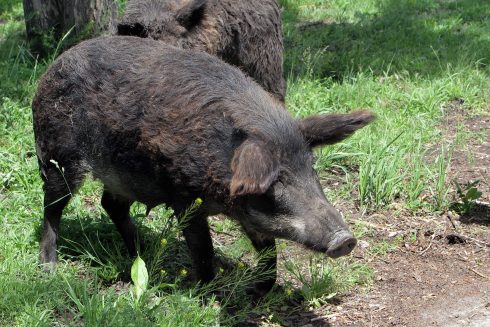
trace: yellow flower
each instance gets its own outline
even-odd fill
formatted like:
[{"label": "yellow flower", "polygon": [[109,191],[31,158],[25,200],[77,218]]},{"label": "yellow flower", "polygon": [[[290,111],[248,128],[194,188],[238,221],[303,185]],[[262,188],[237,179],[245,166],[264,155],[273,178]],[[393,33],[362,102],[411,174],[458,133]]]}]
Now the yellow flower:
[{"label": "yellow flower", "polygon": [[180,271],[180,275],[183,277],[186,277],[188,273],[188,271],[184,268],[183,267]]},{"label": "yellow flower", "polygon": [[224,271],[225,270],[221,267],[219,267],[219,273],[223,273]]},{"label": "yellow flower", "polygon": [[161,268],[160,273],[162,276],[166,275],[166,272],[163,268],[162,270]]},{"label": "yellow flower", "polygon": [[161,246],[164,247],[168,244],[168,241],[164,238],[162,238],[160,244],[161,242]]},{"label": "yellow flower", "polygon": [[292,294],[292,289],[290,288],[286,288],[285,292],[288,297],[290,297]]},{"label": "yellow flower", "polygon": [[196,197],[195,204],[197,205],[201,205],[203,201],[202,199],[198,197],[197,199]]},{"label": "yellow flower", "polygon": [[244,263],[243,262],[239,262],[238,264],[238,268],[240,269],[244,269],[245,267]]}]

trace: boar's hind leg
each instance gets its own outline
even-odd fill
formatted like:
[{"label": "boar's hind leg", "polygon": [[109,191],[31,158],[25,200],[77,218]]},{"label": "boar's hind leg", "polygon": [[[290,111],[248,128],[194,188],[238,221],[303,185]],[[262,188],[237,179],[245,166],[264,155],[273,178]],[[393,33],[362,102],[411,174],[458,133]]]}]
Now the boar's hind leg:
[{"label": "boar's hind leg", "polygon": [[260,278],[261,280],[255,284],[255,292],[259,295],[264,295],[271,290],[275,283],[277,272],[276,268],[277,264],[277,254],[276,250],[275,239],[266,235],[245,230],[246,234],[250,239],[254,247],[261,257],[260,258],[257,267],[258,273],[263,274]]},{"label": "boar's hind leg", "polygon": [[215,277],[213,264],[214,252],[209,227],[206,216],[197,214],[190,219],[187,226],[184,228],[183,232],[185,239],[190,251],[197,274],[198,279],[203,282],[209,282]]},{"label": "boar's hind leg", "polygon": [[[106,189],[104,189],[103,195],[101,201],[102,206],[116,226],[123,239],[123,240],[128,251],[131,256],[136,256],[138,240],[137,229],[129,214],[130,208],[132,201],[114,194]],[[142,250],[143,244],[140,239],[140,250]]]},{"label": "boar's hind leg", "polygon": [[65,207],[81,182],[83,178],[83,172],[78,170],[75,165],[69,166],[63,166],[53,162],[48,162],[44,164],[39,161],[41,170],[41,174],[44,184],[44,219],[43,228],[40,245],[40,262],[44,267],[45,270],[52,270],[57,260],[57,253],[56,253],[59,228],[62,212]]}]

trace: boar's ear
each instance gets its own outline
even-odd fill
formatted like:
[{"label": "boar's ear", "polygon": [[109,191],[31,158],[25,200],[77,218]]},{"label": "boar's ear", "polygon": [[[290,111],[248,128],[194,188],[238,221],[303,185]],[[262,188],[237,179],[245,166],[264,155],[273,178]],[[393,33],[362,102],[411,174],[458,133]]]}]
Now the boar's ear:
[{"label": "boar's ear", "polygon": [[299,120],[299,126],[303,135],[311,147],[336,143],[346,138],[352,134],[357,130],[363,127],[372,121],[375,117],[374,113],[366,110],[362,110],[346,114],[329,114],[315,115]]},{"label": "boar's ear", "polygon": [[264,194],[277,177],[279,168],[278,162],[274,157],[272,153],[263,142],[251,141],[244,141],[235,151],[231,164],[232,177],[230,187],[230,195],[233,197],[250,194]]},{"label": "boar's ear", "polygon": [[188,30],[190,30],[199,24],[202,20],[204,16],[205,11],[207,2],[207,0],[191,0],[189,1],[185,1],[182,7],[177,10],[176,17],[177,21]]}]

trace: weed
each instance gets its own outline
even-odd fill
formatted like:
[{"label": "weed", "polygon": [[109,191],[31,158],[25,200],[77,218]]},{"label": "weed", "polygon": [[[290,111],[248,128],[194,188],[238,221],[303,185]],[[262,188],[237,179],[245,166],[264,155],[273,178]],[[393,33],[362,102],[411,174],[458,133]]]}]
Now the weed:
[{"label": "weed", "polygon": [[411,208],[417,208],[422,205],[421,196],[425,189],[425,185],[426,175],[425,177],[426,169],[426,165],[424,160],[425,152],[420,141],[420,139],[413,154],[409,155],[409,166],[408,168],[411,173],[407,174],[406,179],[408,179],[407,196],[407,205]]},{"label": "weed", "polygon": [[134,296],[137,302],[140,299],[142,294],[146,291],[148,283],[148,271],[145,262],[138,256],[133,263],[131,270],[131,278],[133,282],[134,286]]},{"label": "weed", "polygon": [[435,160],[434,165],[434,171],[432,174],[432,185],[430,189],[434,203],[433,202],[433,207],[435,211],[443,211],[448,205],[448,199],[447,197],[450,191],[450,189],[447,184],[447,174],[451,160],[452,152],[448,152],[445,147],[441,147],[441,152]]},{"label": "weed", "polygon": [[383,256],[397,249],[397,245],[396,242],[382,241],[371,245],[369,249],[369,252],[374,255],[379,256],[377,255]]},{"label": "weed", "polygon": [[302,267],[293,261],[286,261],[285,266],[286,270],[302,283],[301,293],[306,300],[318,307],[324,304],[336,295],[336,287],[334,278],[333,267],[329,265],[327,259],[310,256],[308,267],[308,271],[303,271]]},{"label": "weed", "polygon": [[469,212],[472,208],[477,200],[481,197],[482,193],[477,187],[480,181],[476,180],[477,181],[470,182],[464,185],[460,185],[457,181],[453,181],[456,188],[456,192],[459,199],[459,201],[452,204],[451,206],[454,210],[460,214],[464,214]]},{"label": "weed", "polygon": [[393,200],[400,193],[399,184],[404,179],[398,165],[397,165],[402,159],[399,151],[388,153],[388,148],[403,134],[400,133],[386,145],[379,150],[375,150],[369,154],[367,159],[361,165],[359,171],[359,186],[360,202],[362,206],[370,205],[376,208],[386,204]]},{"label": "weed", "polygon": [[341,292],[356,284],[360,284],[365,285],[369,284],[372,277],[372,270],[364,265],[348,263],[345,259],[341,259],[339,263],[335,263],[331,260],[317,254],[318,255],[311,255],[307,265],[290,260],[285,261],[285,269],[303,285],[300,291],[301,295],[307,302],[311,306],[317,308],[325,304],[334,298]]}]

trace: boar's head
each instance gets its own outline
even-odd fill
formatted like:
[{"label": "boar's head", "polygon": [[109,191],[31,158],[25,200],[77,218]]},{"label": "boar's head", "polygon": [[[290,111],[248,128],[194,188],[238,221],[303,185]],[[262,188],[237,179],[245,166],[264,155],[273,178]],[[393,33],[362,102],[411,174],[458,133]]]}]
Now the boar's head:
[{"label": "boar's head", "polygon": [[118,35],[125,35],[136,36],[146,38],[148,37],[156,40],[160,40],[172,45],[178,46],[195,27],[200,24],[205,14],[206,0],[132,0],[127,3],[125,13],[118,25]]},{"label": "boar's head", "polygon": [[282,147],[259,138],[247,138],[235,151],[231,164],[232,177],[230,184],[230,195],[235,200],[230,214],[236,217],[247,232],[268,237],[278,237],[293,240],[317,251],[324,252],[329,256],[335,258],[350,253],[356,244],[356,240],[351,234],[340,213],[327,201],[313,166],[314,162],[312,151],[313,147],[337,142],[345,138],[374,119],[374,115],[367,111],[359,111],[348,114],[333,114],[317,115],[296,121],[294,125],[302,136],[302,146],[294,145]]}]

